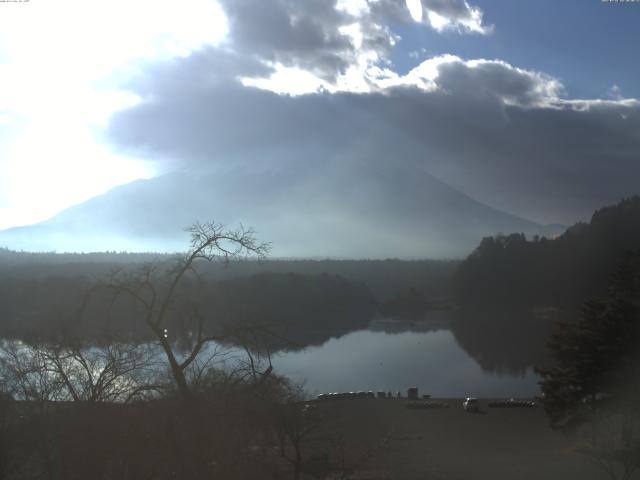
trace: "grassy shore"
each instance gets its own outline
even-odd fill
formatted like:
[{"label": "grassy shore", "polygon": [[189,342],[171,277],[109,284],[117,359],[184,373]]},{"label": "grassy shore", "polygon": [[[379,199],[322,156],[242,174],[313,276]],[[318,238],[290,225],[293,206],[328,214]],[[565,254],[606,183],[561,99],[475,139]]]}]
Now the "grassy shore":
[{"label": "grassy shore", "polygon": [[462,399],[437,399],[449,403],[450,408],[408,409],[404,400],[359,399],[355,400],[331,400],[318,403],[318,414],[337,426],[334,434],[352,446],[360,446],[360,460],[351,460],[357,464],[357,472],[349,478],[365,480],[461,479],[594,479],[607,478],[576,451],[582,440],[555,432],[549,427],[543,408],[488,408],[488,399],[480,401],[481,412],[467,413],[461,407]]}]

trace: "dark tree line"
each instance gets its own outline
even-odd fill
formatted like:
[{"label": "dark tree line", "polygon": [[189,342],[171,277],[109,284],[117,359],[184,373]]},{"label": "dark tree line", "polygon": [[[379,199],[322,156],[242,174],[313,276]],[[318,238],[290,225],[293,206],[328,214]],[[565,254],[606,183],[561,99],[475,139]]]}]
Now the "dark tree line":
[{"label": "dark tree line", "polygon": [[523,234],[500,235],[483,239],[476,249],[459,267],[454,280],[455,297],[462,305],[486,307],[502,306],[511,307],[529,307],[547,305],[572,308],[580,305],[585,299],[600,294],[606,287],[606,280],[625,253],[640,246],[640,197],[632,197],[614,205],[596,211],[588,224],[580,223],[570,228],[560,237],[553,239],[535,237],[529,241]]},{"label": "dark tree line", "polygon": [[[294,348],[321,341],[332,335],[364,327],[374,314],[377,304],[366,286],[352,283],[337,275],[306,275],[291,273],[263,273],[221,281],[213,281],[204,273],[200,279],[187,278],[174,290],[177,296],[198,306],[207,330],[219,333],[226,328],[259,323],[280,334],[281,340],[273,335],[272,342],[284,348]],[[139,271],[119,270],[107,277],[114,283],[97,290],[88,278],[78,277],[53,276],[43,279],[0,278],[0,336],[12,338],[57,340],[63,331],[73,326],[75,334],[98,343],[114,335],[139,340],[148,339],[151,332],[140,316],[140,310],[147,307],[121,290],[117,299],[113,300],[113,292],[127,282],[145,283],[145,279]],[[172,339],[176,341],[186,340],[197,331],[197,325],[168,311],[163,321]],[[156,264],[153,271],[146,271],[145,275],[155,276],[176,266],[172,261],[162,264]],[[159,290],[169,289],[170,285],[165,278],[157,278],[155,284]],[[282,342],[285,337],[291,341],[286,344]]]},{"label": "dark tree line", "polygon": [[500,371],[523,372],[528,368],[548,362],[547,342],[555,320],[576,318],[585,299],[601,296],[607,291],[608,279],[628,251],[640,247],[640,197],[634,197],[595,212],[590,222],[576,224],[559,237],[552,239],[537,237],[528,240],[523,234],[501,235],[485,238],[471,255],[460,264],[453,280],[454,298],[461,308],[457,310],[453,330],[459,343],[486,369]]},{"label": "dark tree line", "polygon": [[[403,303],[408,292],[415,292],[431,304],[449,298],[451,281],[457,263],[444,261],[360,260],[290,260],[266,259],[262,261],[241,258],[227,265],[222,262],[201,263],[198,267],[199,276],[205,285],[197,301],[202,303],[202,309],[215,312],[205,320],[214,324],[247,323],[249,314],[258,314],[261,319],[280,332],[287,331],[291,347],[319,343],[337,334],[362,328],[374,313],[376,303],[400,303],[386,313],[393,316],[407,308]],[[120,276],[138,275],[141,267],[149,264],[170,268],[182,259],[179,255],[114,253],[68,254],[15,252],[0,248],[0,337],[56,338],[65,324],[78,315],[77,307],[83,303],[85,294],[96,282],[116,273]],[[141,306],[121,298],[113,306],[108,292],[93,291],[84,311],[83,332],[88,337],[96,339],[106,335],[103,319],[110,309],[110,328],[136,338],[144,338],[146,327],[132,320]],[[180,295],[193,294],[195,278],[188,278],[180,287]],[[168,318],[173,334],[187,330]]]},{"label": "dark tree line", "polygon": [[[451,297],[450,284],[459,261],[388,259],[384,260],[286,259],[265,258],[263,262],[248,258],[238,260],[228,265],[217,262],[202,266],[201,273],[212,281],[226,280],[266,273],[295,273],[303,275],[319,275],[323,274],[338,275],[354,283],[366,285],[379,302],[411,288],[417,288],[429,298],[442,299]],[[49,277],[76,277],[99,278],[115,269],[134,269],[141,264],[168,262],[180,257],[175,254],[108,252],[84,253],[49,253],[17,252],[0,247],[0,278],[25,279],[45,279]]]},{"label": "dark tree line", "polygon": [[276,349],[296,349],[315,344],[321,344],[329,338],[354,330],[365,328],[376,312],[377,305],[367,286],[355,284],[337,275],[324,274],[311,276],[292,273],[282,274],[265,273],[257,275],[219,282],[209,299],[212,306],[216,305],[216,314],[220,319],[222,326],[262,326],[271,333],[266,340],[270,347]]}]

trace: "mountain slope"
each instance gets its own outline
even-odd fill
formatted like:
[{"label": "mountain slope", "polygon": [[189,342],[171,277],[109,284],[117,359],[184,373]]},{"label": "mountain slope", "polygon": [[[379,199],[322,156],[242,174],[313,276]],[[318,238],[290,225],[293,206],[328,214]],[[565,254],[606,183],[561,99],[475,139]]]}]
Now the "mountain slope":
[{"label": "mountain slope", "polygon": [[303,165],[258,173],[236,170],[204,175],[170,174],[121,186],[79,205],[70,208],[44,222],[31,226],[10,229],[0,232],[0,245],[15,249],[84,251],[107,250],[183,250],[188,242],[182,228],[196,221],[214,220],[231,226],[240,223],[256,228],[260,240],[273,242],[273,256],[389,257],[458,257],[468,254],[483,236],[504,232],[544,233],[544,227],[479,203],[410,164],[353,160],[348,162],[334,162],[313,168]]},{"label": "mountain slope", "polygon": [[640,195],[597,210],[593,215],[589,223],[579,223],[567,229],[565,233],[552,240],[529,241],[518,235],[484,239],[471,255],[461,264],[456,273],[454,284],[457,299],[460,304],[469,305],[475,312],[478,307],[501,305],[530,309],[541,305],[577,309],[586,299],[600,297],[605,293],[611,276],[630,252],[637,252],[640,247]]}]

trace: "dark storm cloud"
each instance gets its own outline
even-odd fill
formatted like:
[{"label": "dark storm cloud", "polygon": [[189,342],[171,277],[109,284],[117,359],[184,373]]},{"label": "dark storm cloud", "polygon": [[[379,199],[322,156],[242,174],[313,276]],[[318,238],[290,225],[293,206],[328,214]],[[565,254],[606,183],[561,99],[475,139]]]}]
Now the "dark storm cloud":
[{"label": "dark storm cloud", "polygon": [[[312,72],[321,78],[331,81],[356,61],[358,55],[364,50],[373,50],[383,57],[388,54],[394,42],[394,36],[385,28],[378,24],[373,23],[371,18],[363,19],[344,10],[337,9],[335,0],[312,1],[286,0],[222,0],[221,3],[230,24],[230,35],[227,42],[235,52],[242,56],[304,69]],[[356,45],[351,37],[342,29],[357,22],[360,24],[361,44]]]},{"label": "dark storm cloud", "polygon": [[[228,47],[240,56],[262,62],[279,63],[288,67],[296,67],[312,72],[317,76],[330,82],[358,61],[363,52],[375,52],[379,59],[386,59],[398,39],[386,26],[390,23],[414,23],[404,0],[380,0],[367,3],[364,9],[354,11],[340,6],[336,0],[307,1],[293,0],[221,0],[221,5],[229,21],[230,34],[227,43]],[[481,12],[463,0],[422,0],[425,12],[432,11],[447,19],[453,27],[463,31],[468,30],[484,31]],[[359,40],[355,39],[344,29],[357,24]]]},{"label": "dark storm cloud", "polygon": [[344,70],[348,65],[348,58],[354,49],[348,37],[338,31],[340,27],[346,25],[352,21],[347,14],[337,11],[331,2],[301,2],[293,0],[270,0],[259,2],[252,0],[223,0],[222,5],[229,20],[231,32],[229,42],[238,53],[255,58],[297,66],[315,71],[324,77],[330,77]]},{"label": "dark storm cloud", "polygon": [[[189,58],[154,70],[130,85],[145,101],[136,108],[124,112],[113,119],[110,129],[111,134],[117,143],[128,148],[147,150],[154,158],[175,161],[170,167],[193,166],[200,168],[210,165],[249,159],[252,165],[274,160],[269,157],[274,151],[280,156],[293,145],[308,146],[317,155],[324,142],[324,151],[331,145],[339,145],[341,139],[349,137],[340,124],[332,128],[325,124],[326,117],[343,116],[346,106],[340,101],[333,101],[328,94],[297,97],[282,96],[261,90],[242,86],[235,78],[258,71],[261,67],[258,62],[236,62],[233,55],[214,49],[193,55]],[[171,121],[164,116],[171,111]],[[295,138],[290,137],[292,132],[296,132]],[[321,140],[317,132],[323,132]]]},{"label": "dark storm cloud", "polygon": [[[259,64],[245,63],[217,50],[206,51],[155,71],[135,86],[146,101],[113,117],[110,129],[111,140],[125,149],[144,150],[154,158],[172,159],[172,168],[200,169],[241,164],[263,170],[296,162],[314,168],[320,163],[339,163],[349,156],[384,162],[408,161],[419,165],[457,188],[496,207],[546,222],[557,221],[569,223],[603,204],[637,192],[640,173],[640,108],[635,101],[583,101],[562,99],[562,85],[547,76],[518,69],[499,61],[465,62],[454,57],[433,59],[409,74],[405,83],[370,93],[323,93],[294,97],[246,87],[233,80],[238,73],[260,68]],[[416,78],[422,79],[422,87],[415,86]]]}]

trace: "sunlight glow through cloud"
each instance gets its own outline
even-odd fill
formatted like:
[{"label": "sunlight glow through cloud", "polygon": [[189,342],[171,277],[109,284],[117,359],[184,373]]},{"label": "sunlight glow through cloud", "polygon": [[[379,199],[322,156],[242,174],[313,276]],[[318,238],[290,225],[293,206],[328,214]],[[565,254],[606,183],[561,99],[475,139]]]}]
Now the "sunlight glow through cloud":
[{"label": "sunlight glow through cloud", "polygon": [[421,0],[406,0],[406,5],[414,21],[420,23],[423,17],[423,13]]},{"label": "sunlight glow through cloud", "polygon": [[450,20],[434,11],[430,10],[428,12],[428,18],[431,25],[434,29],[438,31],[442,31],[446,28],[451,24]]},{"label": "sunlight glow through cloud", "polygon": [[124,83],[139,70],[141,61],[162,60],[186,56],[195,50],[222,42],[228,31],[226,17],[217,2],[210,0],[184,0],[180,2],[161,0],[111,1],[61,0],[54,2],[36,0],[26,3],[5,3],[0,20],[0,125],[12,134],[4,134],[0,163],[0,229],[40,221],[71,205],[85,200],[114,186],[140,178],[148,178],[155,174],[149,163],[111,151],[100,139],[100,133],[113,113],[136,103],[140,99],[122,90]]},{"label": "sunlight glow through cloud", "polygon": [[484,25],[482,11],[478,8],[469,7],[469,18],[452,19],[442,15],[432,10],[427,10],[427,18],[432,28],[439,32],[450,30],[461,32],[465,32],[484,35],[491,34],[494,30],[494,25]]},{"label": "sunlight glow through cloud", "polygon": [[315,93],[330,88],[329,84],[306,70],[290,67],[286,67],[281,64],[276,64],[273,66],[275,70],[268,78],[242,78],[241,81],[244,86],[249,86],[271,91],[280,94],[285,94],[293,96]]}]

